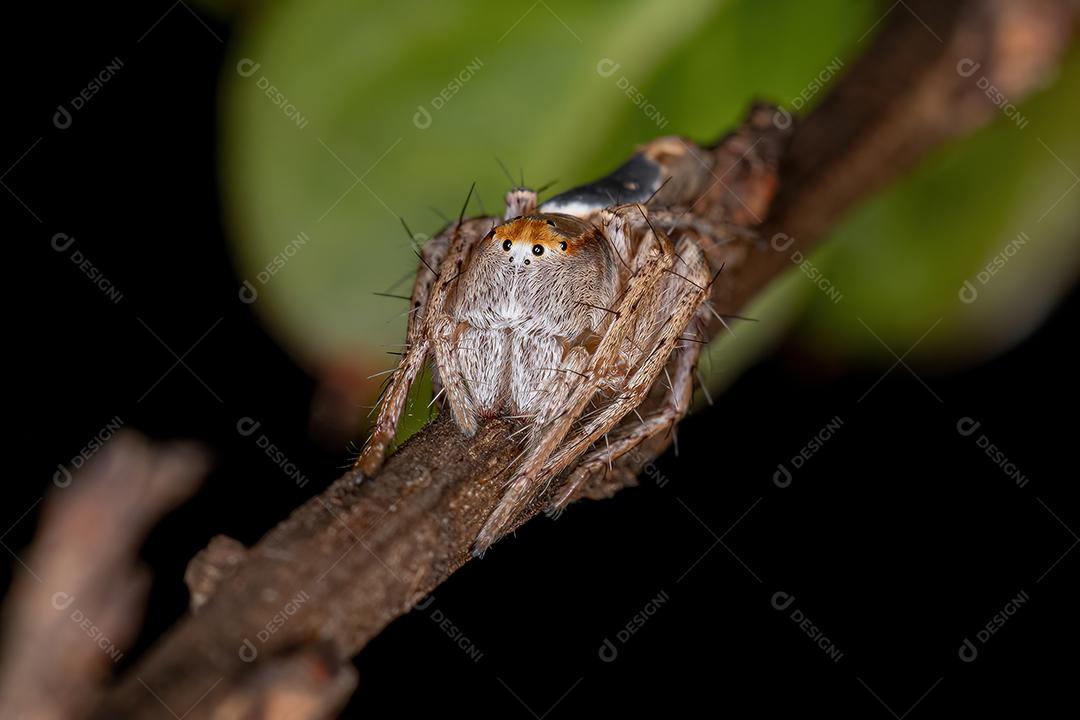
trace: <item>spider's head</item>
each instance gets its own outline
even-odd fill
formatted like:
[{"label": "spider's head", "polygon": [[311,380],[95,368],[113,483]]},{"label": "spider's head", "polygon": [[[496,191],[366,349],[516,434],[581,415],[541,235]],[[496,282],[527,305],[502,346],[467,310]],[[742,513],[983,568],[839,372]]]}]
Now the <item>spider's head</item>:
[{"label": "spider's head", "polygon": [[591,226],[574,217],[560,214],[547,213],[527,215],[515,218],[495,227],[489,234],[487,240],[495,251],[502,252],[506,262],[515,266],[537,265],[546,262],[565,260],[574,256]]}]

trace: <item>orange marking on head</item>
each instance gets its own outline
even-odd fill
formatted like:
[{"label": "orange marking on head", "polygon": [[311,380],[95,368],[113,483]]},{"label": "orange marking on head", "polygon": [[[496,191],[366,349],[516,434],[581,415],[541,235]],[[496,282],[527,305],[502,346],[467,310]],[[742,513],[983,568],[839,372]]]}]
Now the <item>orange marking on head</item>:
[{"label": "orange marking on head", "polygon": [[540,245],[548,252],[555,252],[561,255],[575,255],[582,238],[560,232],[547,220],[540,216],[526,216],[511,221],[497,227],[495,231],[494,240],[500,244],[508,240],[515,244],[521,243],[531,247],[535,245]]}]

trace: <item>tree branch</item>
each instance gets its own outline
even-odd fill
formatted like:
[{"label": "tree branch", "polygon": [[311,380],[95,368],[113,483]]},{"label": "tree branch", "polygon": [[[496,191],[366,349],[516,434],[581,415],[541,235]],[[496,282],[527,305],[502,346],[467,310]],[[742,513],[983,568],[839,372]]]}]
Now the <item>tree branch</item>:
[{"label": "tree branch", "polygon": [[[150,717],[160,711],[159,701],[194,720],[222,707],[259,707],[260,692],[272,693],[266,678],[292,677],[304,697],[315,698],[332,685],[342,694],[341,667],[376,634],[470,559],[470,544],[502,492],[503,473],[518,451],[505,440],[512,427],[508,421],[492,421],[467,440],[450,420],[438,419],[393,454],[379,476],[358,486],[352,472],[300,508],[246,553],[228,541],[217,542],[194,562],[188,577],[202,601],[122,681],[98,709],[98,717]],[[997,110],[977,83],[984,76],[1014,103],[1040,83],[1061,53],[1075,24],[1076,6],[1064,0],[933,2],[926,0],[896,6],[867,50],[811,114],[789,130],[789,116],[763,104],[753,108],[743,126],[710,149],[687,145],[688,154],[671,159],[681,182],[669,205],[690,205],[693,216],[713,227],[731,230],[708,253],[714,268],[723,267],[723,280],[714,284],[711,301],[719,314],[735,314],[790,264],[793,252],[804,253],[859,201],[894,180],[944,142],[993,118]],[[664,448],[662,439],[635,457],[638,467]],[[631,473],[623,472],[597,496],[634,482]],[[518,524],[541,512],[547,498],[538,498]],[[313,702],[306,706],[325,712],[334,705]],[[979,66],[973,77],[957,69]]]},{"label": "tree branch", "polygon": [[139,549],[151,527],[167,512],[189,497],[201,482],[210,462],[206,452],[192,443],[152,444],[134,432],[122,431],[82,470],[73,475],[57,473],[55,489],[44,504],[37,535],[26,556],[24,573],[17,574],[5,606],[3,642],[0,651],[0,704],[6,717],[66,719],[82,715],[101,693],[101,683],[137,636],[151,575],[137,562]]}]

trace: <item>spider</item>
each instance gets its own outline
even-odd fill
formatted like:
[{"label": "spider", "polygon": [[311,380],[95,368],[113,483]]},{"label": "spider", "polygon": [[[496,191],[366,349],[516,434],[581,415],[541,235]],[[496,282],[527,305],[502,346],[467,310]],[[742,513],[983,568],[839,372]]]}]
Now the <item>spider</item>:
[{"label": "spider", "polygon": [[[385,386],[373,431],[356,464],[365,476],[375,475],[381,465],[412,385],[433,355],[436,400],[444,393],[453,419],[464,434],[472,435],[482,420],[504,416],[523,420],[524,442],[503,495],[476,538],[473,553],[480,554],[509,529],[520,512],[569,467],[575,468],[556,494],[552,507],[560,509],[584,493],[586,481],[645,441],[673,427],[688,410],[701,342],[679,343],[690,325],[704,321],[701,310],[713,281],[703,247],[704,236],[686,212],[647,208],[674,178],[664,154],[685,153],[680,142],[658,140],[642,149],[615,172],[599,181],[563,193],[538,206],[536,192],[519,186],[508,192],[503,218],[461,218],[425,244],[411,299],[406,352]],[[636,409],[655,390],[663,396],[644,417]],[[633,412],[641,422],[622,422]]]}]

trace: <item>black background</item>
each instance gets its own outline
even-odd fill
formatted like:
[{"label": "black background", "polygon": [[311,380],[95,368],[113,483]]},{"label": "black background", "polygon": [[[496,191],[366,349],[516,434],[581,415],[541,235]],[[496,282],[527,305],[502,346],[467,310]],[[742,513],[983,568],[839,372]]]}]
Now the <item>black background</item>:
[{"label": "black background", "polygon": [[[443,584],[428,607],[392,624],[359,656],[360,687],[346,715],[369,717],[439,711],[482,717],[561,717],[586,713],[768,715],[826,711],[872,718],[990,712],[1042,716],[1076,706],[1076,581],[1080,513],[1067,493],[1075,479],[1076,352],[1071,341],[1080,308],[1075,292],[1025,344],[977,368],[948,376],[920,373],[942,403],[899,365],[860,402],[885,369],[825,374],[787,347],[749,372],[711,408],[682,424],[679,455],[662,459],[663,488],[649,480],[607,502],[579,504],[556,521],[539,519]],[[307,435],[314,383],[280,351],[237,297],[238,281],[223,238],[217,182],[217,81],[230,29],[209,21],[213,33],[179,4],[139,43],[169,4],[159,2],[118,18],[84,6],[11,22],[4,48],[8,103],[2,164],[6,170],[0,204],[15,258],[6,261],[9,318],[17,327],[7,346],[8,384],[18,394],[8,435],[9,473],[0,520],[6,545],[19,552],[31,539],[40,498],[59,463],[65,463],[114,416],[153,436],[202,438],[216,451],[216,469],[199,495],[156,528],[143,553],[156,575],[146,625],[131,660],[183,612],[188,598],[181,579],[186,561],[218,532],[252,543],[292,508],[336,478],[349,455],[322,449]],[[313,481],[301,491],[235,426],[239,417],[254,416]],[[53,112],[118,55],[125,66],[62,131],[52,124]],[[1020,488],[955,427],[960,417],[972,417],[1031,481]],[[836,415],[844,425],[783,489],[774,485],[772,473]],[[49,240],[65,232],[124,295],[113,305]],[[957,650],[1021,591],[1031,599],[966,664]],[[789,617],[798,608],[843,652],[835,663]],[[431,617],[437,609],[482,655],[474,662]],[[625,643],[617,633],[661,593],[667,599]],[[199,379],[178,365],[140,401],[176,360],[165,345],[181,356],[213,326],[184,360]],[[796,596],[785,612],[769,602],[780,591]],[[6,553],[1,561],[5,586],[18,567]],[[619,650],[613,663],[599,659],[606,638]]]}]

